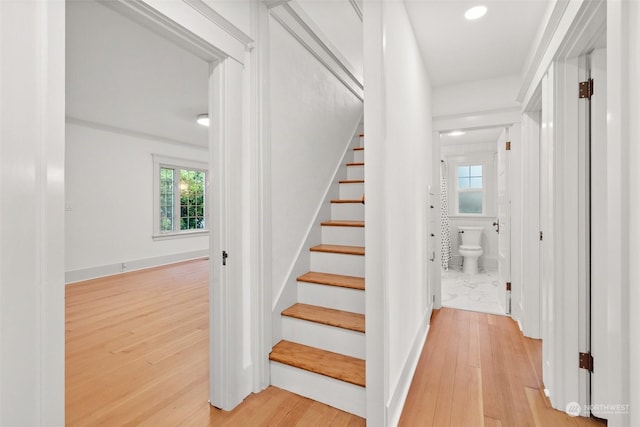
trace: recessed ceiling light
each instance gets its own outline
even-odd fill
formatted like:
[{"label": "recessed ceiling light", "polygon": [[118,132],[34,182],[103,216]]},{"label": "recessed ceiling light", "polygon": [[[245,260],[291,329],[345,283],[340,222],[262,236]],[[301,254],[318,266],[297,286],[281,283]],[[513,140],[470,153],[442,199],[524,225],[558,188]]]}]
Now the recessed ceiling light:
[{"label": "recessed ceiling light", "polygon": [[201,114],[197,116],[197,123],[203,126],[209,127],[209,118],[208,114]]},{"label": "recessed ceiling light", "polygon": [[447,135],[452,136],[461,136],[465,134],[465,132],[457,130],[456,131],[452,131],[447,134]]},{"label": "recessed ceiling light", "polygon": [[480,18],[484,16],[487,12],[487,7],[483,6],[476,6],[467,10],[464,15],[467,20],[475,20]]}]

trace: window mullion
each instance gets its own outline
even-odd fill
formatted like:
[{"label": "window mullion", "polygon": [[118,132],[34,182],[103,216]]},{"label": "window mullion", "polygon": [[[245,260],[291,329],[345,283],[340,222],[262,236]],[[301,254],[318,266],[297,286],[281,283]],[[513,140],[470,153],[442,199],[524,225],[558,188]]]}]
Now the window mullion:
[{"label": "window mullion", "polygon": [[180,231],[181,217],[181,186],[180,188],[181,180],[181,171],[179,168],[175,168],[174,171],[174,214],[173,231]]}]

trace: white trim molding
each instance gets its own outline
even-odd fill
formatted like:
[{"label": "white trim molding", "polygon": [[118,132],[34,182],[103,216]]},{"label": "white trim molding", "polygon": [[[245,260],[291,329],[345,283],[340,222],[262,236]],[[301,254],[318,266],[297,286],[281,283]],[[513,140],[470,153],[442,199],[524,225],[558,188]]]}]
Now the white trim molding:
[{"label": "white trim molding", "polygon": [[269,86],[261,83],[270,81],[269,66],[269,14],[267,6],[262,2],[256,0],[251,10],[251,27],[256,39],[254,47],[249,53],[248,69],[249,93],[249,101],[247,106],[249,131],[244,135],[245,147],[244,153],[249,172],[249,182],[251,198],[249,204],[250,231],[248,237],[250,271],[248,279],[250,284],[251,300],[251,314],[253,374],[253,392],[258,392],[270,386],[269,354],[271,350],[271,301],[272,295],[271,270],[272,266],[271,175],[270,105]]},{"label": "white trim molding", "polygon": [[483,111],[469,112],[460,114],[439,116],[433,117],[433,130],[441,133],[445,133],[449,131],[462,129],[467,130],[472,130],[511,126],[514,123],[518,123],[521,119],[519,107]]},{"label": "white trim molding", "polygon": [[417,333],[410,351],[406,359],[404,366],[390,398],[387,404],[386,413],[387,415],[386,426],[396,426],[400,419],[413,378],[429,332],[432,309],[429,309],[422,321]]},{"label": "white trim molding", "polygon": [[363,21],[363,14],[361,5],[359,4],[357,0],[349,0],[349,2],[351,5],[354,11],[358,17],[361,22]]},{"label": "white trim molding", "polygon": [[75,270],[65,272],[65,284],[69,284],[87,280],[119,274],[134,271],[162,266],[192,260],[206,258],[210,255],[208,250],[201,250],[167,255],[150,258],[122,261],[122,262]]},{"label": "white trim molding", "polygon": [[65,228],[64,203],[65,127],[64,123],[65,71],[65,1],[4,2],[0,3],[0,23],[2,42],[0,46],[0,168],[0,230],[2,234],[0,253],[0,424],[4,426],[62,426],[65,422],[65,358],[65,311],[64,268]]},{"label": "white trim molding", "polygon": [[159,31],[175,43],[199,57],[209,62],[219,60],[225,57],[230,57],[244,65],[245,59],[245,51],[253,43],[252,39],[204,3],[198,0],[188,1],[141,0],[137,1],[117,0],[97,0],[102,4],[125,14],[139,23],[157,32]]},{"label": "white trim molding", "polygon": [[360,100],[363,101],[364,90],[363,82],[356,75],[355,68],[346,60],[321,31],[297,4],[287,2],[270,7],[269,11],[272,17],[284,28],[312,55],[324,66],[347,88]]},{"label": "white trim molding", "polygon": [[225,31],[239,42],[249,48],[253,47],[254,40],[212,8],[212,7],[207,4],[208,2],[201,0],[183,0],[184,2],[192,7],[206,17],[213,23],[220,28],[224,29]]}]

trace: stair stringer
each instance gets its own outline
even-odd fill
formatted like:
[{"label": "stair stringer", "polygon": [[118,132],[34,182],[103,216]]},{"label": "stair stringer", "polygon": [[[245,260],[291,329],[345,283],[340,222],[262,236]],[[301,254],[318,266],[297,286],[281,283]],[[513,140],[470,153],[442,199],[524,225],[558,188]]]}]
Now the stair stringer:
[{"label": "stair stringer", "polygon": [[331,218],[331,200],[339,198],[339,180],[347,178],[347,160],[352,154],[353,148],[360,145],[360,135],[363,131],[362,114],[352,135],[336,165],[332,178],[327,184],[325,193],[317,208],[314,216],[310,222],[306,236],[298,248],[297,254],[287,274],[285,282],[281,284],[277,296],[272,305],[272,338],[271,345],[278,343],[282,338],[282,321],[281,312],[297,302],[297,283],[296,278],[310,270],[311,259],[310,248],[321,242],[322,228],[320,224],[323,220]]}]

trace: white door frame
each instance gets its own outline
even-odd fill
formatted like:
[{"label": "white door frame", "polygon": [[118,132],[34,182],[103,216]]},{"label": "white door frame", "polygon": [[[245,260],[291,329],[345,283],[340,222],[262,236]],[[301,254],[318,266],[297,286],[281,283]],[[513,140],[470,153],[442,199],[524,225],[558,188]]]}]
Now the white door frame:
[{"label": "white door frame", "polygon": [[[442,117],[433,121],[433,129],[434,153],[440,153],[441,149],[440,134],[455,130],[469,131],[479,129],[498,128],[502,127],[512,129],[518,134],[512,137],[519,143],[521,139],[520,134],[520,127],[521,113],[516,109],[509,109],[502,111],[480,112],[472,113],[463,116],[449,117]],[[442,307],[442,287],[441,280],[439,278],[434,281],[434,288],[432,288],[433,298],[433,308],[438,308]],[[520,300],[520,294],[518,293],[521,288],[519,280],[512,277],[512,293],[514,289],[514,283],[518,288],[516,294],[512,294],[512,305],[514,299]],[[511,243],[512,248],[521,245],[520,236],[512,236]],[[434,162],[438,163],[433,165],[435,171],[440,171],[440,155],[434,157]],[[441,246],[438,242],[436,249],[436,260],[440,260],[442,255]],[[520,324],[519,313],[509,313]],[[434,171],[434,176],[435,182],[439,182],[439,173]],[[436,269],[437,275],[441,275],[441,268],[439,262]],[[521,273],[511,273],[518,277],[521,277]],[[517,148],[517,154],[521,153],[520,148]],[[521,171],[514,171],[515,174]]]},{"label": "white door frame", "polygon": [[522,117],[522,165],[521,169],[522,189],[523,196],[520,201],[522,212],[522,296],[519,309],[521,313],[520,321],[523,334],[528,337],[537,339],[541,337],[540,302],[541,295],[540,286],[540,239],[539,234],[541,230],[539,205],[540,197],[540,145],[541,131],[540,96],[538,96],[532,106],[525,110]]},{"label": "white door frame", "polygon": [[[588,373],[578,368],[578,353],[587,347],[586,323],[588,319],[585,278],[586,271],[587,241],[584,229],[588,218],[584,215],[585,193],[586,189],[583,185],[585,153],[580,143],[580,124],[584,111],[580,112],[577,83],[582,77],[579,56],[590,51],[604,32],[605,22],[604,1],[569,4],[560,20],[560,26],[551,30],[549,43],[541,55],[543,59],[532,74],[537,76],[526,90],[528,97],[524,101],[525,111],[537,111],[537,95],[542,85],[542,117],[540,166],[549,165],[548,173],[541,177],[541,184],[540,197],[548,196],[548,210],[541,212],[540,222],[544,237],[541,259],[541,299],[543,351],[543,380],[552,404],[556,409],[565,410],[567,403],[578,402],[583,408],[588,402]],[[530,134],[530,140],[535,139],[535,134]]]},{"label": "white door frame", "polygon": [[[511,261],[513,257],[511,251],[516,248],[511,243],[512,228],[511,227],[511,218],[512,214],[511,210],[512,182],[513,182],[509,151],[506,146],[507,140],[515,148],[520,140],[511,142],[510,135],[518,132],[511,132],[509,127],[505,127],[496,141],[496,150],[497,154],[496,165],[497,210],[496,215],[498,226],[498,275],[499,289],[501,300],[500,305],[504,310],[504,314],[512,315]],[[516,285],[521,286],[519,279]]]},{"label": "white door frame", "polygon": [[[209,204],[213,226],[210,233],[210,333],[209,348],[210,404],[225,410],[233,410],[251,391],[258,392],[269,385],[270,289],[267,273],[270,261],[269,216],[262,216],[262,210],[270,205],[266,189],[269,185],[264,173],[269,170],[268,138],[263,137],[264,121],[260,120],[260,102],[264,102],[261,92],[259,74],[265,67],[262,49],[251,49],[255,41],[202,2],[142,0],[135,2],[119,0],[101,2],[153,29],[210,63],[209,90],[210,131],[209,136],[209,172],[212,194]],[[252,30],[257,33],[263,27],[266,10],[263,5],[256,3],[252,6]],[[229,254],[223,264],[222,251]]]}]

